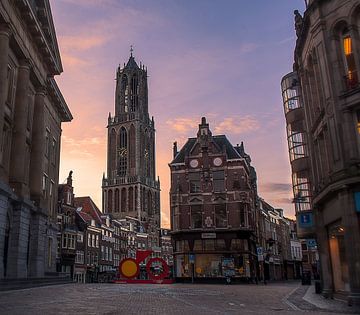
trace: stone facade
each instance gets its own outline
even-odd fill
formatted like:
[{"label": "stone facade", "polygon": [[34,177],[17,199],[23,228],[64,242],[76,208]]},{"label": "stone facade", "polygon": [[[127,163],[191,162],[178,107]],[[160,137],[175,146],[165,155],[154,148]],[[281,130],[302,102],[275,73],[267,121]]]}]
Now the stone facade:
[{"label": "stone facade", "polygon": [[53,77],[63,72],[50,7],[49,0],[29,1],[17,1],[3,0],[0,5],[0,178],[0,278],[16,278],[39,277],[55,271],[57,242],[56,209],[60,148],[61,123],[72,120],[71,114]]},{"label": "stone facade", "polygon": [[160,181],[155,179],[155,126],[154,119],[149,119],[148,104],[147,69],[142,65],[138,66],[131,52],[129,60],[123,68],[118,67],[116,78],[115,107],[115,114],[113,118],[109,113],[108,125],[107,176],[103,178],[102,186],[103,192],[103,212],[111,214],[113,218],[122,219],[128,216],[137,218],[150,236],[150,241],[157,247],[159,243],[160,213]]},{"label": "stone facade", "polygon": [[257,197],[255,169],[251,165],[250,156],[245,153],[243,144],[234,147],[224,135],[213,136],[206,121],[203,116],[196,138],[189,138],[181,150],[177,152],[176,142],[174,146],[174,160],[170,163],[171,177],[170,202],[171,208],[171,233],[174,245],[175,278],[179,281],[188,281],[193,277],[198,281],[219,281],[226,276],[230,269],[235,272],[232,277],[237,280],[247,280],[254,277],[256,273],[256,248],[257,212],[256,203]]},{"label": "stone facade", "polygon": [[360,87],[359,83],[360,55],[360,1],[356,0],[331,1],[319,0],[307,1],[307,7],[303,17],[297,11],[295,20],[297,37],[295,56],[294,72],[284,77],[282,84],[289,143],[290,157],[293,175],[294,195],[299,228],[303,237],[317,237],[321,268],[322,291],[325,296],[331,296],[335,293],[347,294],[349,304],[360,303],[360,203],[360,128]]}]

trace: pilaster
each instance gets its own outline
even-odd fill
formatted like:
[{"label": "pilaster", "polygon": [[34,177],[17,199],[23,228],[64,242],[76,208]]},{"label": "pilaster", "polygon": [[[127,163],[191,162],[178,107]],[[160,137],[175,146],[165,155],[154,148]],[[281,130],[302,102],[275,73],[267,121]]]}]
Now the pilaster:
[{"label": "pilaster", "polygon": [[18,76],[15,101],[14,122],[12,143],[10,167],[10,182],[15,191],[19,196],[28,197],[29,193],[28,183],[29,181],[25,163],[28,163],[26,149],[27,149],[26,142],[26,134],[28,110],[28,104],[29,100],[28,93],[30,78],[30,64],[28,60],[22,60],[18,69]]},{"label": "pilaster", "polygon": [[[6,83],[7,81],[8,62],[9,48],[9,41],[11,33],[9,25],[5,24],[0,24],[0,83],[1,81],[0,88],[0,134],[3,135],[4,118],[5,103],[6,101],[8,88]],[[0,152],[0,178],[5,180],[7,172],[3,165],[3,161],[2,152]],[[2,135],[0,138],[0,148],[3,147],[2,143],[3,139]]]}]

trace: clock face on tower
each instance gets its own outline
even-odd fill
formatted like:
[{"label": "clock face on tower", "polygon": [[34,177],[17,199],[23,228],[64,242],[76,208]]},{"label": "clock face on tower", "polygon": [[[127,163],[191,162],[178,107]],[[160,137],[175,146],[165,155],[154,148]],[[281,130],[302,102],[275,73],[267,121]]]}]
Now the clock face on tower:
[{"label": "clock face on tower", "polygon": [[197,159],[193,159],[190,161],[190,165],[192,168],[196,168],[199,164],[198,160]]},{"label": "clock face on tower", "polygon": [[213,162],[214,166],[221,166],[222,164],[222,159],[219,157],[215,157],[217,158],[214,158]]}]

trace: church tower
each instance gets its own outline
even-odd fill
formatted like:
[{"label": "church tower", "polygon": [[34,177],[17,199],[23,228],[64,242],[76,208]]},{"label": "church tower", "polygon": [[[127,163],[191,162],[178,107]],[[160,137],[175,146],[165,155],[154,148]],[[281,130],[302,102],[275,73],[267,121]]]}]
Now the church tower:
[{"label": "church tower", "polygon": [[153,117],[149,119],[148,104],[147,69],[142,65],[138,66],[131,50],[131,55],[126,65],[122,68],[118,66],[116,77],[115,108],[115,113],[113,117],[109,112],[108,127],[107,176],[104,175],[102,183],[103,199],[103,212],[110,214],[117,219],[122,219],[129,216],[139,219],[147,233],[156,235],[160,225],[160,181],[155,179],[155,126]]}]

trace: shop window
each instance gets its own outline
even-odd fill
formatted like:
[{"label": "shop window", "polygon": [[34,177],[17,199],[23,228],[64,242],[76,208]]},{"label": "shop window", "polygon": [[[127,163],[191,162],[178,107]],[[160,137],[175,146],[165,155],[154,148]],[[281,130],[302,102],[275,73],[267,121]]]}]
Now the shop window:
[{"label": "shop window", "polygon": [[357,119],[357,131],[359,135],[360,133],[360,110],[358,110],[356,111]]},{"label": "shop window", "polygon": [[200,179],[200,173],[189,173],[190,192],[191,193],[196,193],[201,192]]},{"label": "shop window", "polygon": [[227,226],[227,217],[226,204],[218,204],[220,205],[215,205],[215,223],[216,227],[221,228],[226,228]]},{"label": "shop window", "polygon": [[215,240],[213,239],[209,239],[211,240],[203,240],[204,250],[207,251],[214,251],[215,249]]},{"label": "shop window", "polygon": [[358,78],[353,47],[353,42],[348,30],[346,29],[343,33],[343,40],[342,38],[343,46],[343,53],[345,61],[346,81],[346,85],[348,89],[352,89],[358,85]]},{"label": "shop window", "polygon": [[194,228],[202,228],[202,206],[200,205],[192,205],[191,208],[191,227]]},{"label": "shop window", "polygon": [[244,241],[243,239],[232,239],[231,242],[231,250],[234,251],[241,251],[245,250]]},{"label": "shop window", "polygon": [[216,192],[221,192],[225,190],[225,174],[223,170],[219,170],[221,171],[213,171],[212,176],[213,174],[213,190]]}]

